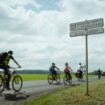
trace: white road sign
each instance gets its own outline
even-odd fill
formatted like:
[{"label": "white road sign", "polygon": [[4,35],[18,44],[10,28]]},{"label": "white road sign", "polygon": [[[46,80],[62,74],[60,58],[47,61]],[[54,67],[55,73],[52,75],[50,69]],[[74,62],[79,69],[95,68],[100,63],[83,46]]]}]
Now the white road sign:
[{"label": "white road sign", "polygon": [[87,34],[87,31],[83,30],[77,30],[79,31],[74,31],[70,32],[70,37],[81,36],[83,36]]},{"label": "white road sign", "polygon": [[103,18],[98,18],[100,19],[89,20],[81,22],[75,23],[70,24],[70,35],[71,37],[80,36],[85,36],[86,41],[85,46],[86,44],[86,95],[90,96],[89,95],[89,91],[88,86],[89,88],[88,81],[88,35],[95,34],[104,33],[104,27],[103,29],[104,23],[104,22]]},{"label": "white road sign", "polygon": [[100,19],[88,20],[82,22],[72,23],[70,25],[70,31],[83,30],[92,28],[103,27],[104,25],[103,18],[98,18]]},{"label": "white road sign", "polygon": [[87,30],[82,30],[74,31],[70,32],[70,37],[81,36],[87,35],[96,34],[104,33],[104,28],[91,28],[93,29],[89,29],[86,31]]},{"label": "white road sign", "polygon": [[87,35],[96,34],[104,33],[104,28],[91,28],[93,29],[88,29],[87,31]]}]

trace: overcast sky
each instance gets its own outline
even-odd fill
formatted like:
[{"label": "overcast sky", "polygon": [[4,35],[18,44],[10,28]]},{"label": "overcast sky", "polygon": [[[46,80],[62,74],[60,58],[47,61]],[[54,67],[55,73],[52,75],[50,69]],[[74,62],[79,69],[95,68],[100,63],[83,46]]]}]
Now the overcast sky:
[{"label": "overcast sky", "polygon": [[[66,62],[68,62],[72,69],[75,71],[78,64],[80,61],[84,66],[85,64],[85,38],[84,36],[76,37],[69,37],[70,30],[69,29],[69,24],[82,21],[95,19],[100,18],[105,18],[105,0],[0,0],[0,52],[11,50],[13,50],[15,59],[19,62],[22,67],[22,69],[45,69],[45,70],[49,68],[52,62],[55,62],[58,67],[62,70],[63,70],[65,61]],[[89,35],[88,37],[88,41],[89,63],[89,71],[91,71],[95,70],[99,68],[103,70],[105,70],[105,33],[103,34],[93,35]],[[13,62],[10,64],[13,65]]]}]

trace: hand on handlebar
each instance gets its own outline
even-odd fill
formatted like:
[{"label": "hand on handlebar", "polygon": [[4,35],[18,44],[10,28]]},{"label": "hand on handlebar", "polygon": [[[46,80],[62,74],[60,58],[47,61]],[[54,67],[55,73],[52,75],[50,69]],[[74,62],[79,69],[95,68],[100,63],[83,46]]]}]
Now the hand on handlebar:
[{"label": "hand on handlebar", "polygon": [[22,66],[18,65],[19,68],[22,68],[20,67]]}]

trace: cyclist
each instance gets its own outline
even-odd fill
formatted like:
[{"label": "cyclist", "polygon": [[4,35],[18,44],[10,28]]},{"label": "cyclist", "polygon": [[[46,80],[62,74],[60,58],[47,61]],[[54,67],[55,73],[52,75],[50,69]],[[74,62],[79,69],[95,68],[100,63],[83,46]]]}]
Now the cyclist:
[{"label": "cyclist", "polygon": [[79,80],[83,79],[83,67],[81,63],[79,63],[77,71],[77,72],[78,77],[77,75],[78,79]]},{"label": "cyclist", "polygon": [[13,51],[9,50],[11,51],[5,52],[0,53],[0,69],[3,69],[4,71],[4,75],[7,75],[6,88],[8,90],[10,90],[10,84],[9,84],[11,77],[9,70],[10,66],[9,68],[9,64],[8,66],[10,60],[12,59],[14,62],[15,63],[17,64],[19,68],[21,67],[18,63],[14,58],[12,55],[13,55]]},{"label": "cyclist", "polygon": [[98,72],[98,79],[100,79],[102,74],[101,70],[100,69],[99,67]]},{"label": "cyclist", "polygon": [[56,69],[59,70],[61,70],[54,64],[56,63],[52,63],[52,64],[49,70],[51,71],[49,72],[55,76],[52,78],[56,77],[57,73]]},{"label": "cyclist", "polygon": [[71,67],[67,64],[69,63],[65,63],[64,73],[65,73],[67,79],[67,76],[69,76],[69,80],[71,78],[72,80],[72,77],[70,72],[72,71]]}]

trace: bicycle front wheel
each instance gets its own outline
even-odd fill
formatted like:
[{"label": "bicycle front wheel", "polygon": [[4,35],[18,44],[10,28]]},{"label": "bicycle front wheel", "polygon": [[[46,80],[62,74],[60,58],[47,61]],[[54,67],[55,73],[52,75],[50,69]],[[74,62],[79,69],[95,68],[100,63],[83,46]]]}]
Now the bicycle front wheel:
[{"label": "bicycle front wheel", "polygon": [[66,75],[64,75],[63,80],[64,85],[67,85],[67,80]]},{"label": "bicycle front wheel", "polygon": [[14,77],[12,81],[12,87],[15,92],[19,92],[22,88],[23,83],[22,78],[21,76],[18,75],[14,76]]},{"label": "bicycle front wheel", "polygon": [[60,82],[60,75],[58,73],[56,76],[56,83],[59,84]]}]

